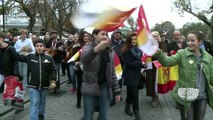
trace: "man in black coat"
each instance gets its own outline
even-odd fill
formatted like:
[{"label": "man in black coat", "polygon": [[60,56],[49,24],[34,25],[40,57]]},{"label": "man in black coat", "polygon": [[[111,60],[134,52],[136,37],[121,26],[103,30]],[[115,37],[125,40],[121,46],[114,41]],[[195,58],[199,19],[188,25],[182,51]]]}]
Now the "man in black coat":
[{"label": "man in black coat", "polygon": [[63,43],[57,38],[58,36],[58,32],[54,30],[53,29],[50,33],[50,42],[49,40],[46,44],[46,48],[54,50],[53,51],[53,52],[52,56],[56,65],[57,69],[58,77],[57,85],[53,92],[56,93],[60,93],[60,73],[61,65],[63,57]]},{"label": "man in black coat", "polygon": [[202,36],[201,41],[200,48],[204,49],[205,50],[210,54],[213,56],[213,47],[211,43],[205,40],[205,36],[203,32],[201,31],[199,31],[201,38]]},{"label": "man in black coat", "polygon": [[[2,44],[0,44],[0,62],[1,60],[0,65],[0,93],[3,93],[4,87],[4,70],[3,72],[4,68],[3,67],[4,63],[1,61],[3,61],[4,51],[3,49],[4,45]],[[4,41],[4,36],[1,32],[0,35],[0,42]]]},{"label": "man in black coat", "polygon": [[[121,49],[124,45],[124,40],[123,40],[121,31],[117,30],[113,32],[111,39],[111,46],[112,48],[118,56],[120,61],[121,67],[123,67],[123,61],[121,53]],[[124,79],[120,78],[119,83],[121,90],[122,88],[123,80]],[[111,106],[115,104],[115,102],[114,97],[110,105]],[[121,99],[122,101],[122,98]]]},{"label": "man in black coat", "polygon": [[167,49],[168,55],[171,55],[176,53],[179,49],[183,49],[187,47],[187,45],[186,41],[182,39],[182,35],[180,31],[176,30],[176,32],[175,30],[173,34],[174,36],[174,41],[170,42],[172,43],[167,44]]}]

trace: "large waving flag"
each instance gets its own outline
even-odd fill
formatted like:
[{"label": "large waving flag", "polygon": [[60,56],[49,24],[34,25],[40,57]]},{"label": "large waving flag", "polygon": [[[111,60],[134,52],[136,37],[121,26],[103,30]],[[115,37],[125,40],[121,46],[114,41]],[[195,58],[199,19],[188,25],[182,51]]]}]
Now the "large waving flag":
[{"label": "large waving flag", "polygon": [[121,79],[122,75],[122,71],[123,73],[122,69],[119,57],[118,56],[115,52],[114,54],[114,62],[115,72],[118,80]]},{"label": "large waving flag", "polygon": [[149,56],[151,56],[157,51],[158,45],[157,41],[150,35],[150,32],[147,19],[146,18],[145,12],[142,5],[141,5],[139,9],[138,17],[137,22],[137,37],[138,47],[145,53]]},{"label": "large waving flag", "polygon": [[[117,29],[121,26],[122,26],[124,21],[131,15],[136,8],[136,4],[132,5],[132,2],[133,1],[127,0],[117,0],[112,2],[112,0],[108,0],[108,2],[105,0],[89,0],[89,2],[85,5],[79,8],[79,12],[71,18],[71,20],[73,24],[76,28],[86,28],[91,27],[104,30],[110,32]],[[111,5],[110,3],[109,1],[111,1]],[[131,4],[128,3],[130,3],[131,1]]]}]

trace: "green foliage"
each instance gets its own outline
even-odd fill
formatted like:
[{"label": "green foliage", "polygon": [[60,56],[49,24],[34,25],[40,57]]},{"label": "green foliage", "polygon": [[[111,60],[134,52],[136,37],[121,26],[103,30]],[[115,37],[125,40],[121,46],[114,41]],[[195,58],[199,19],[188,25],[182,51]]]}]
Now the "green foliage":
[{"label": "green foliage", "polygon": [[[179,13],[182,14],[185,12],[186,12],[192,15],[197,18],[201,21],[207,26],[208,30],[207,30],[204,32],[208,31],[208,33],[206,33],[207,38],[213,40],[213,1],[211,0],[209,0],[205,1],[207,6],[206,8],[202,8],[202,4],[198,3],[201,1],[191,0],[174,0],[174,7],[179,10]],[[187,30],[186,32],[188,32]]]},{"label": "green foliage", "polygon": [[8,29],[7,32],[9,32],[13,34],[13,36],[17,36],[20,35],[20,31],[19,33],[18,29],[14,28],[10,28],[12,29]]},{"label": "green foliage", "polygon": [[166,38],[170,40],[174,39],[173,38],[173,33],[175,29],[175,27],[173,23],[169,21],[166,21],[160,24],[156,24],[154,28],[150,30],[153,31],[158,31],[161,36],[163,34],[166,33]]},{"label": "green foliage", "polygon": [[206,36],[208,33],[208,26],[205,24],[200,22],[196,23],[192,22],[194,23],[188,23],[184,24],[182,28],[180,30],[184,36],[187,36],[189,32],[196,31],[203,31],[203,32]]}]

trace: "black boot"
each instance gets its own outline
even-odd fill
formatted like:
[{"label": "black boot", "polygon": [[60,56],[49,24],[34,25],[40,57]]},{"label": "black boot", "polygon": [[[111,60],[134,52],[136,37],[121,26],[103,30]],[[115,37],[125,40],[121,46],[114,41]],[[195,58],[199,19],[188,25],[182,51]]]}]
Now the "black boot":
[{"label": "black boot", "polygon": [[134,111],[135,120],[141,120],[141,118],[139,110],[135,110],[137,111]]},{"label": "black boot", "polygon": [[81,108],[81,104],[78,102],[77,101],[76,108]]},{"label": "black boot", "polygon": [[44,120],[44,116],[41,114],[40,113],[38,117],[39,119],[40,120]]},{"label": "black boot", "polygon": [[130,103],[126,103],[125,108],[125,113],[130,116],[133,116],[133,114],[130,108],[131,104]]}]

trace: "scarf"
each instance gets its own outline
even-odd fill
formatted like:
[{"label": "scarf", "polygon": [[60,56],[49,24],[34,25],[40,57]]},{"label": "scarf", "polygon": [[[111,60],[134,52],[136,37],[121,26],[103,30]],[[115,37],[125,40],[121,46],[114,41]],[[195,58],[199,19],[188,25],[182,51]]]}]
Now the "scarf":
[{"label": "scarf", "polygon": [[140,60],[142,55],[142,51],[138,48],[134,46],[131,48],[131,52],[136,59]]}]

